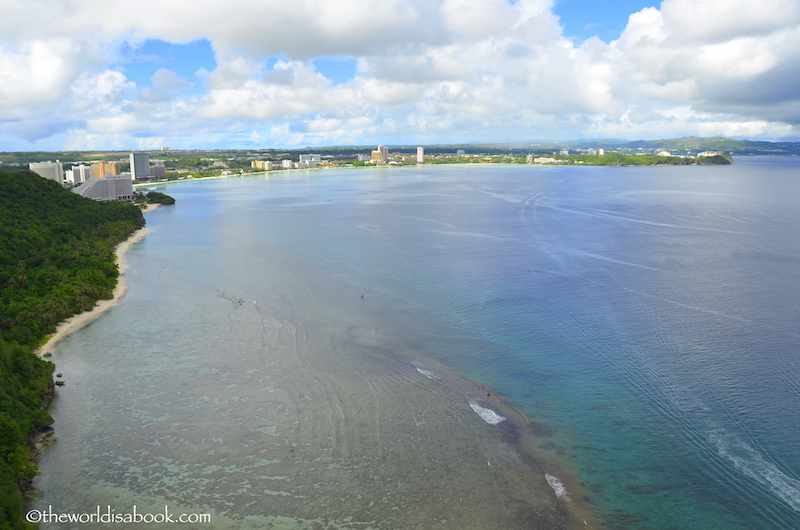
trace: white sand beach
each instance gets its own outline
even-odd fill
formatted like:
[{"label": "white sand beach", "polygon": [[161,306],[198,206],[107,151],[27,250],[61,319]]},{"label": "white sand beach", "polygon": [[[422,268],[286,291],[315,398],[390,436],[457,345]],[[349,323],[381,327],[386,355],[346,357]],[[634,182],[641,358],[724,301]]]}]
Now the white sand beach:
[{"label": "white sand beach", "polygon": [[[143,227],[135,232],[126,240],[118,245],[116,249],[116,263],[119,269],[119,277],[111,299],[99,300],[92,309],[69,318],[58,325],[56,331],[36,353],[40,358],[52,352],[58,343],[71,333],[81,328],[102,313],[117,304],[127,291],[127,286],[124,280],[124,272],[125,268],[124,255],[132,246],[142,240],[147,233],[147,228]],[[143,212],[151,211],[160,205],[158,204],[150,204]]]}]

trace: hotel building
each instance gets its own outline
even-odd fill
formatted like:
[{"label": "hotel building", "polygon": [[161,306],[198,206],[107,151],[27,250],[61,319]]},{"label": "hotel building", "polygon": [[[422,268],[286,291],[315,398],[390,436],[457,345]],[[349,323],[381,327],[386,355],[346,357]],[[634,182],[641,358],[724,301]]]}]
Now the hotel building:
[{"label": "hotel building", "polygon": [[58,160],[55,162],[49,162],[30,163],[28,168],[32,171],[47,179],[56,181],[60,184],[64,185],[64,172],[62,163]]},{"label": "hotel building", "polygon": [[132,179],[136,180],[139,179],[150,179],[150,170],[149,155],[145,153],[130,153],[130,171]]}]

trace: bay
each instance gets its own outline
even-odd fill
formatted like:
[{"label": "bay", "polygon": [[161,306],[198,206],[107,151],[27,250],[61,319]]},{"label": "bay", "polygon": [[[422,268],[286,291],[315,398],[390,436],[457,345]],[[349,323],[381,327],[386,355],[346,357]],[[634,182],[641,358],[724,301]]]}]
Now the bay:
[{"label": "bay", "polygon": [[182,182],[166,187],[178,204],[147,213],[149,235],[127,255],[129,292],[118,306],[63,342],[52,357],[66,381],[54,406],[57,440],[42,456],[35,509],[88,510],[99,505],[213,513],[212,528],[550,528],[604,525],[608,528],[800,528],[798,389],[800,219],[797,159],[751,157],[732,166],[645,168],[547,167],[485,165],[283,172],[222,180]]}]

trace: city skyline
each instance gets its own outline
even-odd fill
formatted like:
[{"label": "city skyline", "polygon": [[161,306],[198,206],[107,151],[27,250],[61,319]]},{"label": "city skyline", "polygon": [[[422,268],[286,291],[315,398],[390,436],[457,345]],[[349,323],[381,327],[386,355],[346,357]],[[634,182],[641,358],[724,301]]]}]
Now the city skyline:
[{"label": "city skyline", "polygon": [[583,0],[567,0],[307,1],[293,4],[278,0],[249,3],[209,1],[200,10],[185,1],[152,0],[135,6],[86,0],[47,5],[0,0],[4,13],[0,47],[0,151],[117,150],[241,148],[390,144],[420,145],[604,138],[651,139],[691,136],[722,136],[740,139],[800,141],[800,49],[800,5],[794,0],[667,0],[660,2],[621,0],[600,5]]}]

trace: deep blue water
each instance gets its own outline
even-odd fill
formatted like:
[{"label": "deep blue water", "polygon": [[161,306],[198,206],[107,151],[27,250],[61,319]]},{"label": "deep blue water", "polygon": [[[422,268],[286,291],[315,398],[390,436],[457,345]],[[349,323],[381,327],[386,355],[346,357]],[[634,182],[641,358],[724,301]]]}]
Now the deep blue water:
[{"label": "deep blue water", "polygon": [[429,358],[497,391],[506,401],[553,430],[543,447],[572,466],[606,528],[800,528],[800,207],[800,162],[795,158],[739,158],[734,166],[637,168],[497,166],[459,166],[283,172],[265,176],[187,182],[166,186],[178,204],[148,213],[149,234],[144,244],[131,252],[130,297],[136,298],[138,275],[149,278],[152,300],[159,295],[145,269],[182,262],[181,279],[202,285],[208,270],[246,291],[252,283],[230,263],[243,263],[271,278],[283,271],[298,271],[324,297],[364,294],[370,308],[363,318],[396,345],[402,344],[418,358]]}]

